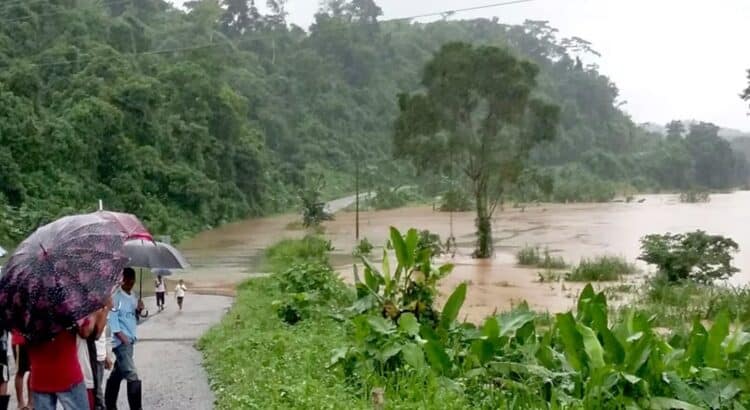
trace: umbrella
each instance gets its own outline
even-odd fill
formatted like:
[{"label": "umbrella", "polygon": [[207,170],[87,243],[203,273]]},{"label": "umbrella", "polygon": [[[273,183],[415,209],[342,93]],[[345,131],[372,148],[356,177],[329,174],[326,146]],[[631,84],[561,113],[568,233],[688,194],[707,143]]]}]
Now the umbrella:
[{"label": "umbrella", "polygon": [[[170,245],[162,242],[139,240],[131,240],[126,242],[125,247],[125,252],[130,258],[129,266],[153,269],[184,269],[190,266],[187,261],[177,249]],[[139,283],[139,297],[142,293],[143,278],[141,269]]]},{"label": "umbrella", "polygon": [[31,342],[47,341],[64,329],[72,327],[76,322],[102,307],[121,279],[123,269],[129,260],[124,252],[125,236],[117,223],[94,213],[65,217],[40,228],[20,244],[6,264],[4,273],[0,279],[0,329],[16,329]]},{"label": "umbrella", "polygon": [[152,272],[154,275],[159,276],[170,276],[172,275],[172,271],[168,269],[160,268],[156,269],[153,269]]},{"label": "umbrella", "polygon": [[96,214],[108,220],[110,220],[117,224],[125,235],[127,240],[134,239],[143,239],[153,241],[153,237],[137,217],[131,214],[108,211],[98,211]]},{"label": "umbrella", "polygon": [[174,269],[183,269],[190,266],[187,261],[177,249],[170,245],[162,242],[149,241],[143,240],[130,240],[125,242],[125,253],[130,259],[129,266],[153,269],[153,268]]}]

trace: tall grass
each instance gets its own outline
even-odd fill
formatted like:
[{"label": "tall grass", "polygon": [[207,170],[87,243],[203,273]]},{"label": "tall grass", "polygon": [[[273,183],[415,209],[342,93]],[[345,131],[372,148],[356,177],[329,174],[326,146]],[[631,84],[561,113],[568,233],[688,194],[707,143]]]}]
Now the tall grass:
[{"label": "tall grass", "polygon": [[602,281],[614,281],[618,280],[623,276],[637,273],[637,269],[634,264],[627,262],[624,258],[613,256],[600,256],[590,259],[582,259],[580,263],[566,275],[565,279],[569,281],[579,282]]},{"label": "tall grass", "polygon": [[328,264],[328,254],[333,248],[330,242],[319,236],[313,235],[308,235],[301,239],[286,239],[279,242],[266,249],[264,256],[264,267],[267,272],[276,272],[281,271],[296,263],[300,263],[304,262]]},{"label": "tall grass", "polygon": [[546,269],[563,269],[567,268],[567,265],[563,258],[558,256],[552,256],[546,247],[542,252],[539,247],[531,247],[527,245],[516,253],[516,259],[518,264],[522,266],[531,266]]}]

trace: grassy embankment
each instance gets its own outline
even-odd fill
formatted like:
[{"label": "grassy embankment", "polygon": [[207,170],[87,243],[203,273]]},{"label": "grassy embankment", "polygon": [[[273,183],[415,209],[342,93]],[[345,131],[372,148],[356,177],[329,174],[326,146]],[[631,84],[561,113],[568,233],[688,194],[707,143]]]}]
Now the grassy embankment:
[{"label": "grassy embankment", "polygon": [[[745,370],[749,368],[750,334],[742,332],[743,324],[750,316],[750,291],[692,284],[666,284],[650,279],[641,288],[633,287],[637,308],[615,312],[607,307],[606,296],[587,287],[573,312],[550,317],[519,309],[487,318],[481,327],[455,321],[463,299],[458,291],[449,298],[444,311],[420,317],[417,323],[407,310],[393,311],[394,305],[380,305],[360,288],[356,300],[352,290],[336,279],[327,264],[328,243],[319,238],[310,237],[297,241],[283,241],[266,251],[267,261],[272,277],[250,280],[239,288],[235,306],[222,322],[200,340],[217,400],[217,408],[358,409],[376,408],[382,391],[388,409],[447,408],[560,408],[583,409],[616,408],[654,408],[658,409],[737,408],[750,404],[750,390]],[[583,262],[577,269],[583,277],[604,278],[626,274],[629,268],[618,260],[602,258]],[[370,288],[384,279],[389,284],[393,277],[376,274],[368,268]],[[401,297],[409,294],[419,282],[406,282]],[[418,265],[404,271],[414,275]],[[399,259],[414,259],[402,252]]]}]

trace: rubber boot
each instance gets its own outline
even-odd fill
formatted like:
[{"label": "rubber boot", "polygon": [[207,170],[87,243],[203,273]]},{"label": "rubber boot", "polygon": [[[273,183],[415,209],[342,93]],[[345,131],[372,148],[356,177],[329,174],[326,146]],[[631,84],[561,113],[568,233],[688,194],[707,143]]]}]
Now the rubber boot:
[{"label": "rubber boot", "polygon": [[120,381],[115,381],[111,376],[107,381],[105,389],[105,406],[107,410],[117,410],[117,402],[119,394],[120,386]]},{"label": "rubber boot", "polygon": [[10,398],[10,396],[8,395],[4,395],[0,396],[0,410],[7,410],[9,406]]},{"label": "rubber boot", "polygon": [[140,380],[127,382],[127,397],[130,409],[131,410],[142,410],[141,384]]}]

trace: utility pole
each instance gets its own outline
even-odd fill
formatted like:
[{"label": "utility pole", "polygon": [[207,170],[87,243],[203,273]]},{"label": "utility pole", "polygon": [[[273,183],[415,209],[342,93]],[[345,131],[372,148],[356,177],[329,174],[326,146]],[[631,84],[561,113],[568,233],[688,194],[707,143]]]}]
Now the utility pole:
[{"label": "utility pole", "polygon": [[356,160],[355,183],[355,189],[356,193],[355,200],[355,238],[358,243],[359,240],[359,203],[360,191],[359,187],[360,169],[360,161]]}]

